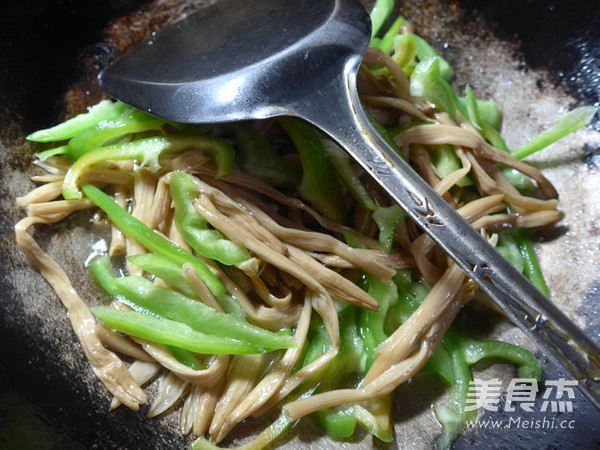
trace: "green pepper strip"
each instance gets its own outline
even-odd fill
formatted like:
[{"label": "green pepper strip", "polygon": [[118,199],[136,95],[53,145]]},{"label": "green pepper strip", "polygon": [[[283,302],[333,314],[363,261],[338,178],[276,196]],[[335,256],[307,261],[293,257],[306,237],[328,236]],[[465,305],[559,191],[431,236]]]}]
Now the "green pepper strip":
[{"label": "green pepper strip", "polygon": [[413,62],[416,55],[417,47],[416,41],[413,34],[401,34],[394,37],[393,42],[394,51],[392,57],[396,64],[404,70],[406,66]]},{"label": "green pepper strip", "polygon": [[374,117],[366,107],[363,107],[363,110],[367,116],[367,117],[375,129],[388,145],[400,155],[404,159],[406,159],[404,154],[398,145],[395,141],[391,132],[379,121]]},{"label": "green pepper strip", "polygon": [[533,378],[539,381],[541,377],[541,366],[538,360],[530,352],[515,345],[500,341],[490,340],[481,341],[468,337],[451,327],[447,332],[434,355],[428,361],[423,370],[435,373],[452,386],[450,393],[450,406],[439,405],[436,409],[436,414],[444,428],[443,432],[436,442],[439,448],[450,448],[451,444],[464,426],[465,420],[474,419],[475,411],[466,411],[466,406],[469,383],[472,379],[469,366],[483,359],[492,358],[500,358],[519,365],[518,374],[520,378]]},{"label": "green pepper strip", "polygon": [[271,145],[267,139],[263,136],[248,122],[240,122],[229,125],[233,132],[238,151],[236,154],[238,163],[242,170],[255,176],[275,186],[292,188],[297,186],[300,183],[302,175],[300,166],[290,160],[279,155]]},{"label": "green pepper strip", "polygon": [[248,342],[257,347],[267,350],[284,349],[296,347],[297,343],[289,332],[283,331],[275,333],[263,329],[225,313],[218,312],[201,302],[189,298],[173,290],[155,285],[144,277],[136,276],[118,277],[112,281],[125,298],[123,301],[136,310],[147,310],[166,318],[183,323],[198,331],[221,337],[228,337],[239,341]]},{"label": "green pepper strip", "polygon": [[67,153],[68,149],[67,145],[64,145],[57,147],[40,152],[36,154],[37,158],[42,162],[51,157],[56,156],[64,155]]},{"label": "green pepper strip", "polygon": [[123,333],[153,342],[178,347],[195,353],[210,354],[241,354],[258,353],[262,351],[249,343],[236,341],[232,339],[201,333],[182,323],[134,311],[120,311],[108,306],[96,306],[90,310],[109,327]]},{"label": "green pepper strip", "polygon": [[398,290],[398,301],[390,307],[387,326],[391,329],[396,329],[402,323],[406,321],[419,306],[425,298],[429,291],[423,284],[412,281],[412,270],[399,270],[393,278]]},{"label": "green pepper strip", "polygon": [[81,198],[81,193],[76,186],[82,172],[93,164],[110,160],[138,160],[147,165],[153,170],[159,170],[158,158],[165,152],[179,152],[189,149],[194,149],[207,153],[213,157],[217,166],[216,177],[226,177],[232,170],[234,159],[234,150],[226,140],[208,135],[168,135],[137,140],[133,142],[103,147],[84,155],[74,163],[65,176],[63,187],[63,198],[68,199]]},{"label": "green pepper strip", "polygon": [[543,276],[536,253],[529,235],[528,231],[524,229],[519,229],[514,231],[515,240],[523,257],[524,267],[523,272],[527,277],[546,297],[550,296],[548,287]]},{"label": "green pepper strip", "polygon": [[[439,57],[434,57],[428,56],[423,59],[415,68],[410,78],[410,92],[412,96],[431,102],[440,110],[448,113],[455,122],[456,120],[456,109],[463,106],[458,102],[458,98],[447,81],[443,76],[440,68],[441,64]],[[468,116],[465,110],[462,116]]]},{"label": "green pepper strip", "polygon": [[175,358],[181,363],[194,370],[202,370],[206,368],[206,366],[200,362],[194,354],[188,350],[170,345],[166,345],[166,347]]},{"label": "green pepper strip", "polygon": [[241,247],[227,239],[216,229],[210,229],[206,220],[194,209],[193,202],[199,197],[199,189],[189,174],[181,172],[173,172],[170,178],[170,192],[175,205],[175,221],[177,229],[188,244],[201,255],[207,258],[216,260],[225,265],[232,265],[239,264],[251,258],[247,249]]},{"label": "green pepper strip", "polygon": [[[328,390],[332,387],[348,381],[349,376],[365,374],[366,352],[359,331],[359,320],[361,309],[352,305],[345,308],[339,315],[341,336],[339,353],[336,357],[327,367],[324,372],[321,384],[317,391]],[[353,434],[356,426],[356,419],[352,413],[352,405],[342,410],[328,409],[317,411],[315,415],[326,432],[332,437],[337,439],[346,438]]]},{"label": "green pepper strip", "polygon": [[[474,95],[469,85],[465,90],[465,97],[459,98],[459,103],[468,113],[471,123],[478,127],[481,135],[484,139],[497,148],[507,152],[509,151],[507,146],[499,131],[501,120],[500,112],[497,104],[492,101],[485,101],[477,100]],[[501,167],[501,171],[514,186],[520,189],[524,189],[533,187],[533,180],[512,168]]]},{"label": "green pepper strip", "polygon": [[[340,329],[343,330],[339,354],[323,373],[320,389],[326,389],[330,386],[337,386],[341,383],[347,383],[348,377],[364,375],[375,357],[374,353],[377,345],[388,337],[384,329],[388,307],[398,299],[395,285],[391,282],[382,282],[373,277],[369,277],[368,292],[380,302],[380,310],[374,314],[350,305],[340,313]],[[390,442],[392,438],[391,417],[391,396],[388,395],[361,405],[351,405],[341,410],[328,409],[316,412],[316,416],[328,435],[336,439],[347,438],[353,434],[357,423],[385,442]],[[326,338],[320,328],[311,344],[315,353],[309,352],[310,360],[329,349],[324,344]]]},{"label": "green pepper strip", "polygon": [[[237,447],[226,447],[232,450],[260,450],[271,446],[275,440],[284,434],[286,430],[292,426],[293,422],[290,422],[284,412],[281,412],[279,416],[267,427],[260,432],[252,441]],[[224,448],[217,445],[210,441],[205,436],[200,436],[192,443],[191,448],[193,450],[220,450]]]},{"label": "green pepper strip", "polygon": [[337,174],[348,190],[361,206],[368,210],[373,211],[378,208],[375,202],[372,198],[352,167],[348,153],[331,141],[327,141],[323,143],[329,160]]},{"label": "green pepper strip", "polygon": [[[445,144],[440,145],[436,145],[433,151],[430,152],[430,156],[434,172],[441,180],[453,172],[462,168],[460,160],[451,145]],[[456,183],[457,186],[462,187],[468,186],[473,184],[471,180],[466,175]]]},{"label": "green pepper strip", "polygon": [[[372,26],[372,40],[378,34],[381,28],[393,10],[394,6],[394,0],[377,0],[371,11],[370,15]],[[372,41],[371,46],[376,46]]]},{"label": "green pepper strip", "polygon": [[[527,230],[523,229],[517,229],[512,233],[521,254],[523,261],[523,272],[528,279],[545,295],[549,298],[549,290],[542,273],[537,256]],[[513,185],[518,188],[525,188],[533,186],[532,180],[528,177],[513,169],[505,168],[501,168],[502,172]],[[490,140],[491,144],[502,150],[508,152],[508,148],[501,136],[496,132],[494,136],[494,141]],[[513,212],[509,206],[508,212]],[[484,138],[488,139],[484,133]]]},{"label": "green pepper strip", "polygon": [[516,345],[501,341],[491,340],[487,340],[481,341],[466,337],[463,337],[462,345],[464,350],[467,362],[471,365],[483,359],[494,358],[504,359],[513,363],[519,365],[518,374],[520,378],[533,378],[539,381],[541,380],[542,369],[539,361],[531,352]]},{"label": "green pepper strip", "polygon": [[522,159],[548,146],[569,134],[589,124],[589,123],[598,110],[596,106],[584,106],[576,108],[568,113],[557,123],[552,127],[537,136],[524,145],[512,151],[512,156],[518,159]]},{"label": "green pepper strip", "polygon": [[482,129],[484,122],[496,130],[499,129],[501,122],[501,116],[499,108],[496,102],[492,101],[477,100],[470,86],[468,84],[465,89],[465,97],[460,97],[459,100],[465,107],[467,111],[472,123]]},{"label": "green pepper strip", "polygon": [[[384,282],[372,276],[367,276],[368,284],[368,293],[379,302],[380,309],[376,311],[359,310],[358,332],[363,342],[363,354],[366,359],[364,373],[368,370],[375,358],[375,351],[378,345],[389,337],[385,330],[385,324],[388,313],[391,307],[396,304],[399,298],[397,287],[393,281]],[[359,424],[384,442],[391,442],[393,437],[391,423],[391,394],[371,400],[363,405],[353,405],[352,410],[353,416]]]},{"label": "green pepper strip", "polygon": [[155,285],[149,280],[140,276],[129,276],[118,278],[114,277],[107,265],[107,258],[96,258],[92,264],[94,272],[100,283],[110,294],[137,311],[142,312],[147,312],[188,325],[195,331],[217,336],[230,338],[243,342],[249,342],[257,347],[270,350],[297,346],[296,342],[289,332],[283,332],[274,333],[253,325],[224,313],[218,312],[201,302],[189,298],[173,290]]},{"label": "green pepper strip", "polygon": [[439,58],[440,72],[444,80],[448,81],[454,76],[454,72],[452,68],[448,62],[442,57],[439,54],[426,40],[417,35],[411,33],[411,35],[415,41],[417,46],[416,53],[417,58],[421,61],[427,58]]},{"label": "green pepper strip", "polygon": [[193,255],[162,236],[124,210],[107,195],[97,188],[91,185],[83,185],[83,191],[89,200],[105,212],[111,221],[128,237],[137,241],[147,249],[157,253],[179,264],[190,263],[213,294],[218,299],[227,294],[223,285],[207,266]]},{"label": "green pepper strip", "polygon": [[[113,282],[114,276],[109,258],[105,256],[95,258],[90,265],[91,270],[102,287],[113,297],[117,298],[122,301],[125,300],[123,296],[116,287]],[[187,350],[169,345],[166,345],[167,348],[178,361],[195,370],[200,370],[205,367],[198,360],[194,354]],[[137,256],[143,256],[148,255],[160,258],[165,265],[173,265],[172,261],[155,254],[142,254]],[[179,270],[181,274],[181,268]]]},{"label": "green pepper strip", "polygon": [[370,368],[375,358],[375,350],[388,336],[385,330],[385,321],[390,307],[396,304],[398,300],[398,291],[396,286],[393,281],[384,282],[372,276],[367,276],[368,284],[367,292],[379,303],[379,311],[373,311],[361,310],[358,323],[358,331],[364,342],[365,351],[367,359],[366,364],[366,370]]},{"label": "green pepper strip", "polygon": [[514,265],[516,269],[523,273],[524,269],[524,259],[522,254],[514,238],[514,234],[509,232],[502,232],[498,234],[499,239],[495,249],[506,259],[512,264]]},{"label": "green pepper strip", "polygon": [[393,41],[395,36],[399,33],[401,28],[404,23],[404,17],[398,17],[393,23],[383,37],[380,42],[378,46],[384,53],[388,55],[392,52],[393,48]]},{"label": "green pepper strip", "polygon": [[127,116],[122,116],[112,120],[104,120],[92,127],[86,129],[72,138],[68,144],[68,154],[71,159],[76,160],[85,154],[119,137],[135,133],[154,130],[161,130],[162,126],[167,123],[165,120],[154,117],[139,111],[135,111]]},{"label": "green pepper strip", "polygon": [[[356,358],[349,358],[349,347],[359,342],[353,338],[359,338],[356,331],[357,308],[350,304],[340,314],[340,330],[342,331],[340,349],[335,359],[323,370],[311,379],[310,383],[317,383],[319,388],[325,386],[325,389],[333,385],[348,372],[348,368],[355,366]],[[309,333],[308,344],[304,349],[303,354],[295,368],[296,370],[311,363],[319,357],[331,350],[331,342],[320,317],[316,316],[312,319]],[[329,435],[338,439],[344,438],[353,434],[355,428],[356,420],[348,412],[348,408],[342,411],[337,411],[330,409],[319,411],[314,415]]]},{"label": "green pepper strip", "polygon": [[[144,253],[146,254],[133,255],[126,257],[129,261],[146,271],[167,282],[189,298],[199,298],[196,292],[183,275],[182,268],[182,264],[173,261],[168,258],[156,253]],[[218,299],[225,312],[240,319],[245,319],[245,313],[235,298],[228,293],[219,297]]]},{"label": "green pepper strip", "polygon": [[145,253],[141,254],[128,256],[127,260],[139,267],[143,270],[152,274],[168,283],[180,291],[188,297],[193,298],[197,297],[197,293],[187,281],[183,275],[182,270],[182,265],[175,262],[168,258],[156,253]]},{"label": "green pepper strip", "polygon": [[53,142],[65,140],[71,138],[81,132],[85,129],[95,125],[102,120],[110,120],[115,118],[122,114],[128,107],[123,102],[113,102],[108,100],[104,100],[91,107],[87,113],[80,114],[56,126],[46,129],[37,131],[27,136],[27,140],[38,142]]},{"label": "green pepper strip", "polygon": [[311,126],[297,119],[282,116],[278,121],[294,142],[300,157],[303,173],[299,189],[300,196],[309,202],[324,215],[339,223],[345,223],[346,215],[346,208],[340,183],[337,177],[331,176],[334,172],[318,134]]},{"label": "green pepper strip", "polygon": [[[522,258],[523,266],[523,273],[546,297],[550,296],[548,287],[543,276],[536,253],[529,235],[528,229],[517,229],[513,231],[513,236]],[[507,208],[509,213],[514,212],[510,206]]]},{"label": "green pepper strip", "polygon": [[365,407],[359,404],[353,405],[353,414],[356,420],[362,427],[366,429],[374,436],[384,442],[389,443],[393,442],[393,430],[391,417],[392,397],[390,394],[382,397],[372,399],[366,402]]},{"label": "green pepper strip", "polygon": [[326,409],[318,411],[315,413],[321,425],[326,433],[335,440],[345,439],[353,435],[355,430],[357,421],[353,413],[353,407],[351,406],[341,410]]},{"label": "green pepper strip", "polygon": [[[527,230],[521,229],[513,231],[513,236],[517,244],[523,260],[523,272],[542,293],[549,298],[549,291],[540,268],[539,263]],[[504,151],[509,152],[508,148],[504,140],[495,128],[489,125],[486,120],[481,119],[480,124],[482,127],[482,136],[496,147]],[[534,187],[532,180],[514,169],[503,167],[501,170],[504,176],[518,189],[525,189]],[[511,212],[510,206],[508,211]]]},{"label": "green pepper strip", "polygon": [[113,281],[115,277],[112,270],[109,257],[107,256],[101,256],[92,260],[89,267],[100,285],[110,296],[116,298],[121,301],[125,299],[114,284]]},{"label": "green pepper strip", "polygon": [[450,328],[445,335],[433,356],[429,359],[422,372],[430,372],[434,373],[451,386],[449,398],[449,405],[439,405],[435,407],[436,416],[443,427],[443,431],[436,441],[436,445],[442,449],[448,449],[463,427],[466,420],[474,415],[474,411],[470,412],[465,410],[470,381],[472,380],[468,364],[458,334],[454,329]]}]

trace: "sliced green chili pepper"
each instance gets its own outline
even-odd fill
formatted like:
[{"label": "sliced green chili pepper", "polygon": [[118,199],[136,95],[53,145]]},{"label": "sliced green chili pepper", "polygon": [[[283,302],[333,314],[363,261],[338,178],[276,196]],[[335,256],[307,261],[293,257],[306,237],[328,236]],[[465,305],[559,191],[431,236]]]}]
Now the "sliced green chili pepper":
[{"label": "sliced green chili pepper", "polygon": [[89,200],[105,212],[111,221],[128,237],[137,241],[150,251],[158,253],[180,264],[190,263],[215,297],[219,298],[227,294],[223,285],[207,266],[193,255],[162,236],[124,210],[107,195],[97,188],[91,185],[83,185],[83,191]]},{"label": "sliced green chili pepper", "polygon": [[167,348],[172,355],[181,363],[195,370],[201,370],[205,369],[205,365],[201,364],[197,357],[193,353],[188,350],[170,345],[166,345]]},{"label": "sliced green chili pepper", "polygon": [[59,156],[64,155],[66,154],[68,149],[67,145],[63,145],[58,147],[46,150],[41,152],[36,155],[37,157],[40,161],[44,161],[49,158],[55,156]]},{"label": "sliced green chili pepper", "polygon": [[323,144],[329,160],[337,174],[353,197],[367,210],[373,211],[378,207],[374,201],[352,167],[348,153],[336,144],[330,141],[324,141]]},{"label": "sliced green chili pepper", "polygon": [[122,311],[106,306],[96,306],[90,310],[109,327],[120,332],[143,339],[188,350],[195,353],[210,354],[241,354],[258,353],[262,351],[249,343],[241,342],[226,338],[201,333],[182,323],[134,311]]},{"label": "sliced green chili pepper", "polygon": [[[523,274],[547,297],[549,297],[549,290],[542,273],[536,253],[529,235],[528,229],[517,229],[513,231],[513,236],[522,257],[523,265]],[[509,213],[514,212],[510,206],[507,208]]]},{"label": "sliced green chili pepper", "polygon": [[[469,85],[465,90],[465,97],[459,98],[459,102],[468,112],[468,116],[471,122],[478,128],[482,137],[492,145],[501,150],[509,152],[508,148],[504,140],[498,131],[501,120],[499,109],[496,103],[492,101],[485,101],[477,100],[474,95]],[[513,186],[520,190],[534,189],[535,187],[533,180],[515,169],[507,167],[500,167],[502,173]]]},{"label": "sliced green chili pepper", "polygon": [[569,134],[589,124],[589,123],[598,110],[595,106],[584,106],[576,108],[568,113],[557,123],[552,127],[531,140],[524,145],[512,151],[512,155],[518,159],[522,159],[548,146]]},{"label": "sliced green chili pepper", "polygon": [[96,279],[103,289],[112,297],[122,300],[123,297],[113,282],[115,278],[110,262],[109,256],[100,256],[93,259],[89,266]]},{"label": "sliced green chili pepper", "polygon": [[271,145],[268,140],[257,131],[250,123],[244,122],[238,122],[230,125],[231,130],[233,131],[238,151],[236,155],[238,164],[246,173],[250,173],[259,178],[275,186],[284,187],[296,187],[301,180],[302,175],[301,171],[301,167],[290,160],[279,155]]},{"label": "sliced green chili pepper", "polygon": [[71,159],[76,160],[86,153],[128,134],[138,133],[144,131],[159,130],[168,122],[137,110],[127,115],[122,115],[116,118],[109,120],[103,120],[94,126],[86,129],[73,137],[68,144],[68,154]]},{"label": "sliced green chili pepper", "polygon": [[393,278],[398,290],[398,300],[390,309],[386,323],[386,330],[393,330],[397,329],[399,325],[406,321],[419,306],[425,298],[429,292],[428,288],[421,283],[412,281],[412,270],[399,270]]},{"label": "sliced green chili pepper", "polygon": [[428,101],[434,104],[439,110],[447,112],[453,120],[456,120],[456,111],[459,106],[456,95],[448,83],[442,75],[440,67],[442,60],[438,57],[427,56],[416,66],[410,78],[410,91],[412,96]]},{"label": "sliced green chili pepper", "polygon": [[518,372],[519,377],[524,378],[533,378],[539,381],[541,380],[542,369],[539,361],[531,352],[516,345],[501,341],[493,340],[485,340],[481,341],[463,336],[462,343],[467,362],[471,365],[483,359],[494,358],[499,358],[519,365]]},{"label": "sliced green chili pepper", "polygon": [[[123,295],[118,291],[117,287],[113,284],[114,275],[111,267],[109,258],[105,256],[94,259],[91,263],[90,268],[98,281],[105,291],[106,291],[113,297],[124,300]],[[201,370],[203,367],[194,354],[187,350],[170,345],[165,346],[177,360],[183,364],[195,370]],[[169,264],[174,264],[165,258],[162,258]],[[158,256],[156,255],[149,254],[153,256]]]},{"label": "sliced green chili pepper", "polygon": [[332,349],[332,345],[321,318],[312,316],[307,342],[308,344],[304,348],[302,357],[298,361],[296,369],[303,367],[311,363],[324,354]]},{"label": "sliced green chili pepper", "polygon": [[124,302],[135,309],[146,310],[166,318],[187,324],[194,330],[221,337],[229,337],[240,341],[252,343],[256,347],[269,350],[296,347],[297,343],[289,332],[285,331],[274,333],[253,325],[227,314],[218,312],[201,302],[189,298],[173,290],[155,285],[145,278],[137,276],[128,276],[114,279],[114,284],[125,298]]},{"label": "sliced green chili pepper", "polygon": [[377,0],[371,11],[370,15],[372,27],[371,31],[372,33],[372,39],[378,34],[381,28],[393,10],[394,6],[394,0]]},{"label": "sliced green chili pepper", "polygon": [[523,258],[524,267],[523,272],[528,279],[547,297],[550,296],[548,287],[542,273],[536,253],[529,235],[528,231],[524,229],[518,229],[514,231],[514,237]]},{"label": "sliced green chili pepper", "polygon": [[349,246],[356,248],[367,248],[364,244],[353,232],[348,229],[345,229],[342,231],[344,239]]},{"label": "sliced green chili pepper", "polygon": [[346,213],[345,203],[340,183],[336,176],[332,176],[334,172],[318,134],[311,126],[297,119],[289,117],[282,117],[277,120],[292,139],[299,154],[303,170],[303,174],[299,189],[300,196],[309,202],[323,214],[339,223],[345,223]]},{"label": "sliced green chili pepper", "polygon": [[389,55],[392,51],[394,47],[394,37],[399,33],[401,28],[404,23],[404,17],[398,17],[392,24],[381,40],[379,47],[384,53]]},{"label": "sliced green chili pepper", "polygon": [[368,370],[375,359],[375,351],[381,342],[387,339],[388,335],[385,331],[385,323],[388,312],[391,306],[395,305],[399,298],[397,288],[393,281],[384,282],[372,276],[367,276],[368,284],[367,292],[379,303],[379,311],[374,311],[360,310],[358,324],[358,332],[364,342],[364,350],[366,357],[366,369]]},{"label": "sliced green chili pepper", "polygon": [[453,78],[454,72],[452,68],[448,62],[442,57],[439,54],[428,42],[419,36],[414,34],[410,34],[416,42],[417,49],[416,50],[416,55],[420,62],[428,58],[439,58],[439,66],[440,73],[444,80],[448,81]]},{"label": "sliced green chili pepper", "polygon": [[519,190],[534,190],[536,187],[536,185],[532,179],[515,169],[506,167],[502,167],[501,171],[504,176],[513,186]]},{"label": "sliced green chili pepper", "polygon": [[[115,278],[112,269],[109,258],[106,256],[94,258],[90,265],[90,268],[100,284],[111,296],[119,299],[122,301],[127,301],[114,282]],[[195,370],[200,370],[204,368],[193,353],[188,350],[170,345],[165,346],[177,360],[183,364]],[[148,265],[153,268],[160,262],[171,270],[173,265],[177,267],[177,264],[157,254],[141,254],[130,257],[137,260],[143,264]],[[185,280],[181,274],[181,268],[179,265],[179,274],[183,283]],[[152,258],[143,258],[149,256]]]},{"label": "sliced green chili pepper", "polygon": [[[366,368],[366,350],[360,335],[358,322],[361,309],[351,304],[339,314],[340,326],[340,348],[337,356],[325,369],[321,383],[316,391],[326,391],[340,384],[347,384],[353,376],[364,375]],[[330,433],[331,437],[347,437],[353,434],[357,419],[352,414],[351,407],[343,410],[326,409],[317,412],[316,416],[326,432]]]},{"label": "sliced green chili pepper", "polygon": [[177,229],[184,239],[193,249],[206,258],[216,260],[225,265],[233,265],[241,263],[250,259],[250,253],[244,248],[240,247],[224,237],[218,230],[209,228],[208,223],[194,208],[193,203],[199,196],[199,191],[198,187],[189,174],[181,172],[172,172],[170,179],[170,192],[175,205],[175,221]]},{"label": "sliced green chili pepper", "polygon": [[198,296],[192,287],[187,281],[183,275],[181,264],[175,262],[168,258],[156,253],[145,253],[141,254],[128,256],[127,260],[139,267],[143,270],[152,274],[168,283],[180,291],[188,297],[193,298]]},{"label": "sliced green chili pepper", "polygon": [[[182,264],[173,261],[168,258],[156,253],[144,253],[146,254],[132,255],[126,258],[139,267],[165,281],[180,291],[187,297],[196,299],[199,296],[183,275],[183,271]],[[245,319],[245,313],[235,298],[229,294],[225,294],[218,298],[220,304],[225,312],[239,319]]]},{"label": "sliced green chili pepper", "polygon": [[94,272],[103,287],[112,295],[135,310],[141,312],[148,312],[157,316],[183,323],[187,325],[196,331],[212,335],[234,339],[243,342],[251,342],[254,346],[270,350],[298,346],[289,332],[283,332],[273,333],[227,314],[218,312],[201,302],[189,298],[173,290],[155,285],[149,280],[140,276],[129,276],[116,278],[107,267],[106,257],[93,261],[96,268]]},{"label": "sliced green chili pepper", "polygon": [[461,97],[457,100],[467,109],[468,116],[473,124],[482,129],[484,122],[498,131],[501,123],[501,116],[499,108],[496,102],[489,100],[491,101],[477,100],[470,86],[468,84],[465,89],[465,97]]},{"label": "sliced green chili pepper", "polygon": [[27,136],[28,140],[36,142],[53,142],[65,140],[71,138],[81,132],[85,129],[95,125],[102,120],[110,120],[115,118],[122,114],[128,107],[128,106],[121,102],[114,102],[107,100],[106,99],[91,107],[87,113],[80,114],[56,126],[46,129],[37,131]]},{"label": "sliced green chili pepper", "polygon": [[348,407],[340,411],[331,409],[321,410],[315,413],[321,425],[326,433],[331,437],[338,440],[347,438],[353,435],[355,430],[357,421],[352,412],[353,408],[352,407]]},{"label": "sliced green chili pepper", "polygon": [[359,404],[354,405],[352,409],[353,415],[361,426],[369,431],[373,435],[382,441],[388,443],[393,442],[393,430],[391,416],[392,399],[391,395],[386,395],[378,398],[371,399],[363,405]]},{"label": "sliced green chili pepper", "polygon": [[403,153],[400,149],[398,145],[395,141],[391,132],[369,112],[368,108],[363,108],[363,110],[367,116],[367,117],[375,129],[378,133],[390,147],[394,150],[404,159],[406,159]]},{"label": "sliced green chili pepper", "polygon": [[417,50],[417,45],[413,34],[400,34],[394,37],[393,42],[394,54],[393,52],[392,58],[396,63],[400,67],[403,69],[414,60]]},{"label": "sliced green chili pepper", "polygon": [[465,97],[461,98],[459,96],[458,100],[462,105],[467,112],[465,118],[471,122],[476,128],[481,128],[480,124],[481,120],[478,107],[477,100],[470,86],[468,84],[465,89]]},{"label": "sliced green chili pepper", "polygon": [[444,337],[433,358],[429,360],[424,369],[426,371],[431,371],[437,374],[451,386],[448,405],[438,404],[435,409],[436,415],[443,427],[443,432],[436,440],[436,445],[442,449],[448,449],[464,427],[466,420],[475,418],[475,411],[466,411],[467,396],[472,376],[460,341],[454,330],[450,329]]},{"label": "sliced green chili pepper", "polygon": [[[457,170],[461,169],[462,165],[452,146],[447,144],[436,145],[430,153],[430,156],[433,167],[434,173],[441,179]],[[472,185],[472,181],[466,175],[456,183],[457,186],[462,187]]]},{"label": "sliced green chili pepper", "polygon": [[502,122],[502,117],[499,106],[495,101],[491,100],[485,100],[477,99],[477,106],[480,116],[480,120],[488,124],[496,130],[500,129]]},{"label": "sliced green chili pepper", "polygon": [[511,233],[504,232],[498,234],[499,238],[496,248],[500,254],[501,254],[512,264],[522,273],[524,269],[524,259],[516,242],[516,241]]},{"label": "sliced green chili pepper", "polygon": [[217,166],[216,177],[226,177],[232,170],[234,159],[234,151],[230,144],[224,139],[208,135],[188,135],[180,134],[148,138],[126,143],[103,147],[84,155],[74,163],[65,176],[63,187],[63,198],[68,199],[81,198],[81,193],[76,186],[82,172],[93,164],[106,161],[129,160],[138,160],[153,170],[158,170],[160,166],[158,161],[160,156],[168,152],[179,152],[189,149],[195,149],[199,151],[208,153],[214,159]]}]

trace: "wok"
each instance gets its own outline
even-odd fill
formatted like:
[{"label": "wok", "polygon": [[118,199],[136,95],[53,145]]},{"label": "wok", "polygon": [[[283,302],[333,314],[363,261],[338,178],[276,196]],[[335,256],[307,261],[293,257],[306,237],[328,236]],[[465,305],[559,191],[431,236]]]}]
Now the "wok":
[{"label": "wok", "polygon": [[[148,3],[132,0],[88,1],[65,0],[61,2],[25,0],[7,5],[0,20],[0,101],[1,242],[0,297],[0,328],[2,365],[0,369],[0,448],[180,448],[191,441],[178,435],[175,414],[159,420],[121,408],[110,413],[107,391],[93,376],[71,330],[64,309],[44,281],[15,247],[12,226],[23,215],[14,205],[14,198],[30,189],[31,156],[35,148],[24,142],[24,135],[82,111],[101,97],[94,77],[114,56],[184,12],[194,10],[202,1],[183,3],[179,1]],[[600,95],[600,9],[585,1],[431,1],[424,3],[412,0],[401,3],[400,12],[415,24],[416,30],[441,50],[457,70],[457,86],[472,85],[479,97],[497,100],[505,114],[504,129],[510,145],[518,145],[554,122],[564,110],[578,103],[597,103]],[[596,221],[600,215],[600,125],[597,117],[593,125],[547,150],[536,161],[560,192],[565,218],[557,227],[535,236],[541,243],[540,256],[554,300],[596,340],[600,332],[600,232]],[[455,448],[594,448],[600,446],[600,413],[576,391],[573,413],[486,413],[485,418],[569,419],[575,428],[557,429],[470,429],[456,443]],[[429,406],[444,390],[431,379],[423,377],[413,379],[414,388],[400,387],[395,408],[396,436],[391,448],[430,448],[439,430]],[[95,288],[88,280],[82,262],[90,231],[67,225],[59,238],[38,230],[35,237],[56,256],[85,295],[94,296]],[[481,315],[473,331],[479,335],[499,337],[532,348],[522,334],[494,315]],[[318,437],[318,429],[307,420],[282,443],[290,448],[331,447],[331,442]],[[482,380],[498,376],[508,381],[515,376],[510,367],[499,365],[478,366]],[[360,435],[343,445],[359,448],[389,447]],[[544,377],[549,380],[560,377],[554,366],[544,365]],[[256,423],[239,426],[239,437],[252,432]]]}]

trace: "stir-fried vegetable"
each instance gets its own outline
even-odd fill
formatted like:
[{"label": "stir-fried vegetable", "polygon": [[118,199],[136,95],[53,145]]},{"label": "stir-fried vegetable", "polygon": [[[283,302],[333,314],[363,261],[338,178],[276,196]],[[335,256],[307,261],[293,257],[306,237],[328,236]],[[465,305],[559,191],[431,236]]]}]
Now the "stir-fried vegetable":
[{"label": "stir-fried vegetable", "polygon": [[[277,419],[244,448],[261,448],[270,445],[300,418],[311,413],[329,436],[340,440],[354,435],[358,425],[385,443],[392,441],[392,393],[398,385],[422,373],[434,374],[450,388],[448,400],[433,407],[443,428],[437,446],[448,449],[474,413],[465,409],[473,364],[484,359],[502,359],[518,366],[519,376],[540,381],[541,365],[529,351],[509,343],[471,337],[456,318],[465,302],[478,300],[476,289],[416,226],[342,149],[302,121],[283,117],[267,123],[231,123],[214,130],[169,122],[105,99],[84,114],[29,136],[32,141],[57,145],[38,154],[41,164],[59,175],[20,201],[30,215],[17,226],[17,241],[55,289],[66,307],[93,367],[118,402],[136,408],[147,399],[140,388],[162,369],[153,415],[167,409],[183,397],[182,430],[199,435],[193,448],[214,448],[238,422],[277,409]],[[520,160],[588,123],[596,108],[576,108],[551,129],[511,152],[500,133],[501,119],[497,103],[478,99],[468,85],[462,98],[452,88],[453,69],[425,40],[410,32],[403,17],[392,17],[393,1],[378,0],[372,12],[373,35],[361,74],[366,94],[361,98],[371,121],[389,145],[404,158],[517,268],[548,294],[527,230],[560,220],[554,189],[540,171]],[[70,286],[68,278],[25,232],[34,223],[53,224],[75,211],[97,208],[111,230],[111,256],[95,257],[89,267],[113,303],[89,308]],[[98,333],[90,309],[103,324]],[[116,353],[135,361],[128,368]],[[530,197],[522,192],[535,189],[544,194]]]},{"label": "stir-fried vegetable", "polygon": [[[201,333],[244,342],[256,348],[269,350],[292,347],[296,345],[291,335],[282,332],[275,334],[257,327],[224,313],[218,312],[201,302],[189,298],[173,290],[155,285],[147,279],[139,276],[113,277],[106,267],[106,259],[99,259],[91,263],[95,274],[101,284],[109,293],[134,310],[143,313],[148,313],[184,324]],[[216,353],[208,351],[203,353]]]}]

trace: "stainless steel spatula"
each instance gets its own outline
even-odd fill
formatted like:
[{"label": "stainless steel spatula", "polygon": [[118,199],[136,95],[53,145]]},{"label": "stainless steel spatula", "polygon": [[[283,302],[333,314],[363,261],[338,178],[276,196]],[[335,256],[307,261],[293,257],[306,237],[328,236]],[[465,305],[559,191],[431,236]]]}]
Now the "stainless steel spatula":
[{"label": "stainless steel spatula", "polygon": [[491,246],[417,175],[412,169],[374,130],[362,109],[356,90],[356,75],[370,39],[370,24],[367,12],[356,0],[221,0],[173,25],[118,59],[100,75],[100,85],[107,93],[131,105],[168,120],[191,123],[214,123],[288,115],[302,118],[322,130],[349,152],[415,220],[542,350],[578,381],[581,389],[596,406],[600,408],[600,348],[574,324]]}]

